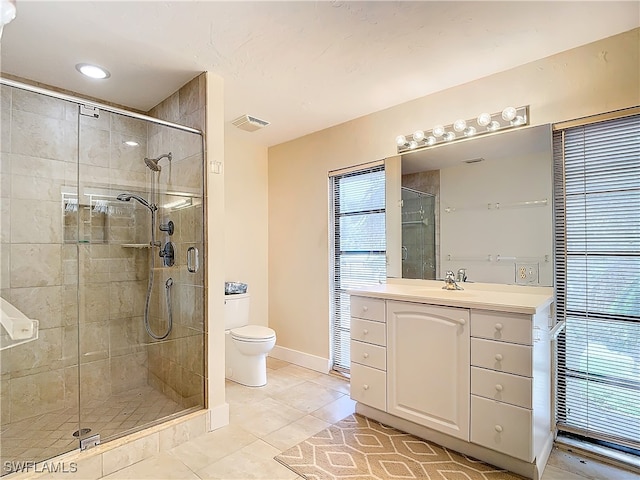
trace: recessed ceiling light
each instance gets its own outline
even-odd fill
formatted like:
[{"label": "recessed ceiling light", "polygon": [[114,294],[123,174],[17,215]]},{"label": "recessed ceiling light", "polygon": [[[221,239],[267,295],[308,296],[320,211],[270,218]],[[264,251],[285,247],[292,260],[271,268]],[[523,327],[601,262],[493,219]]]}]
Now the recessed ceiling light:
[{"label": "recessed ceiling light", "polygon": [[139,146],[139,143],[135,141],[130,140],[128,141],[122,142],[125,144],[132,147]]},{"label": "recessed ceiling light", "polygon": [[96,79],[104,79],[110,77],[110,73],[105,69],[99,66],[84,63],[80,63],[76,65],[76,70],[77,70],[84,75]]}]

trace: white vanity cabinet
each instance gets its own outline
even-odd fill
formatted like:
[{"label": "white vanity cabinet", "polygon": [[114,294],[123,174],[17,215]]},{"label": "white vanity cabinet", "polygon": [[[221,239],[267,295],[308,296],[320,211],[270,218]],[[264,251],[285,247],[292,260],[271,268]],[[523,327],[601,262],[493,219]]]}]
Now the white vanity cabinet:
[{"label": "white vanity cabinet", "polygon": [[351,398],[385,412],[387,395],[386,384],[386,345],[385,300],[363,297],[351,296],[350,306],[351,310],[351,340],[350,345],[351,353]]},{"label": "white vanity cabinet", "polygon": [[407,302],[387,301],[387,330],[388,334],[387,357],[387,412],[419,424],[464,440],[469,440],[469,403],[470,373],[469,368],[470,334],[468,309],[427,305]]},{"label": "white vanity cabinet", "polygon": [[356,411],[373,419],[530,478],[538,479],[544,469],[553,444],[551,393],[551,344],[550,340],[552,289],[471,284],[462,294],[442,290],[439,284],[406,284],[388,284],[351,292],[351,397],[357,401]]}]

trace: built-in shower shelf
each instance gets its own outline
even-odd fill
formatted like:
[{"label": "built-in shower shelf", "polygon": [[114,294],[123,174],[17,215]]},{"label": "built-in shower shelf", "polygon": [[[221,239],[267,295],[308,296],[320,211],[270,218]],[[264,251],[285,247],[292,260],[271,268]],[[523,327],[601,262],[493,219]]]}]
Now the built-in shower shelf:
[{"label": "built-in shower shelf", "polygon": [[39,322],[36,320],[31,320],[31,326],[30,328],[33,332],[29,338],[20,338],[12,339],[8,331],[3,327],[5,326],[0,327],[0,351],[20,345],[37,340],[38,340],[39,326]]},{"label": "built-in shower shelf", "polygon": [[140,244],[121,244],[120,246],[124,248],[136,248],[140,249],[145,248],[150,248],[151,245],[148,243],[144,243]]},{"label": "built-in shower shelf", "polygon": [[30,319],[13,305],[3,298],[0,298],[0,351],[33,341],[38,339],[39,324],[38,320]]}]

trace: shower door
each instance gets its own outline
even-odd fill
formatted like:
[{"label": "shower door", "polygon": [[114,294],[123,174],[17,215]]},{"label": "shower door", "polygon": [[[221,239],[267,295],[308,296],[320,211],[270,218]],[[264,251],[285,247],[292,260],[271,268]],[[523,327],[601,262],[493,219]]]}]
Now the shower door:
[{"label": "shower door", "polygon": [[[2,315],[0,354],[1,375],[0,388],[0,447],[1,475],[24,469],[28,462],[42,461],[79,447],[78,438],[73,436],[79,429],[78,402],[78,325],[77,321],[78,269],[76,245],[67,239],[64,222],[77,211],[77,205],[69,194],[77,191],[78,167],[78,104],[2,84],[0,92],[2,103],[0,154],[1,166],[1,223],[0,248]],[[16,324],[27,328],[15,329]]]},{"label": "shower door", "polygon": [[417,191],[403,186],[401,190],[402,204],[402,278],[435,279],[436,265],[435,204],[435,195]]},{"label": "shower door", "polygon": [[80,434],[90,445],[98,438],[102,442],[204,405],[204,353],[203,196],[203,149],[200,135],[116,113],[90,110],[89,115],[80,114],[79,129],[78,231],[79,301],[79,376]]},{"label": "shower door", "polygon": [[39,462],[78,448],[87,447],[204,406],[204,272],[203,151],[201,134],[141,118],[89,108],[67,98],[5,84],[1,85],[0,198],[0,294],[3,314],[0,329],[0,476],[25,467],[25,462]]}]

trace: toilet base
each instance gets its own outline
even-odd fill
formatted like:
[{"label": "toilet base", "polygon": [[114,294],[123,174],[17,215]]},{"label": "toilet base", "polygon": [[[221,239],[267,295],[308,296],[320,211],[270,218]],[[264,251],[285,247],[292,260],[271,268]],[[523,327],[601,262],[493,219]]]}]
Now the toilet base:
[{"label": "toilet base", "polygon": [[240,368],[231,366],[227,363],[226,374],[226,378],[234,382],[245,386],[254,387],[259,387],[267,385],[266,366],[266,355],[251,356],[249,364],[245,363],[244,366],[249,365],[252,368],[242,368],[244,365],[240,365]]},{"label": "toilet base", "polygon": [[267,384],[266,361],[267,353],[273,346],[272,344],[265,353],[246,355],[239,351],[232,338],[229,332],[225,332],[225,377],[230,380],[245,386],[254,387],[260,387]]}]

